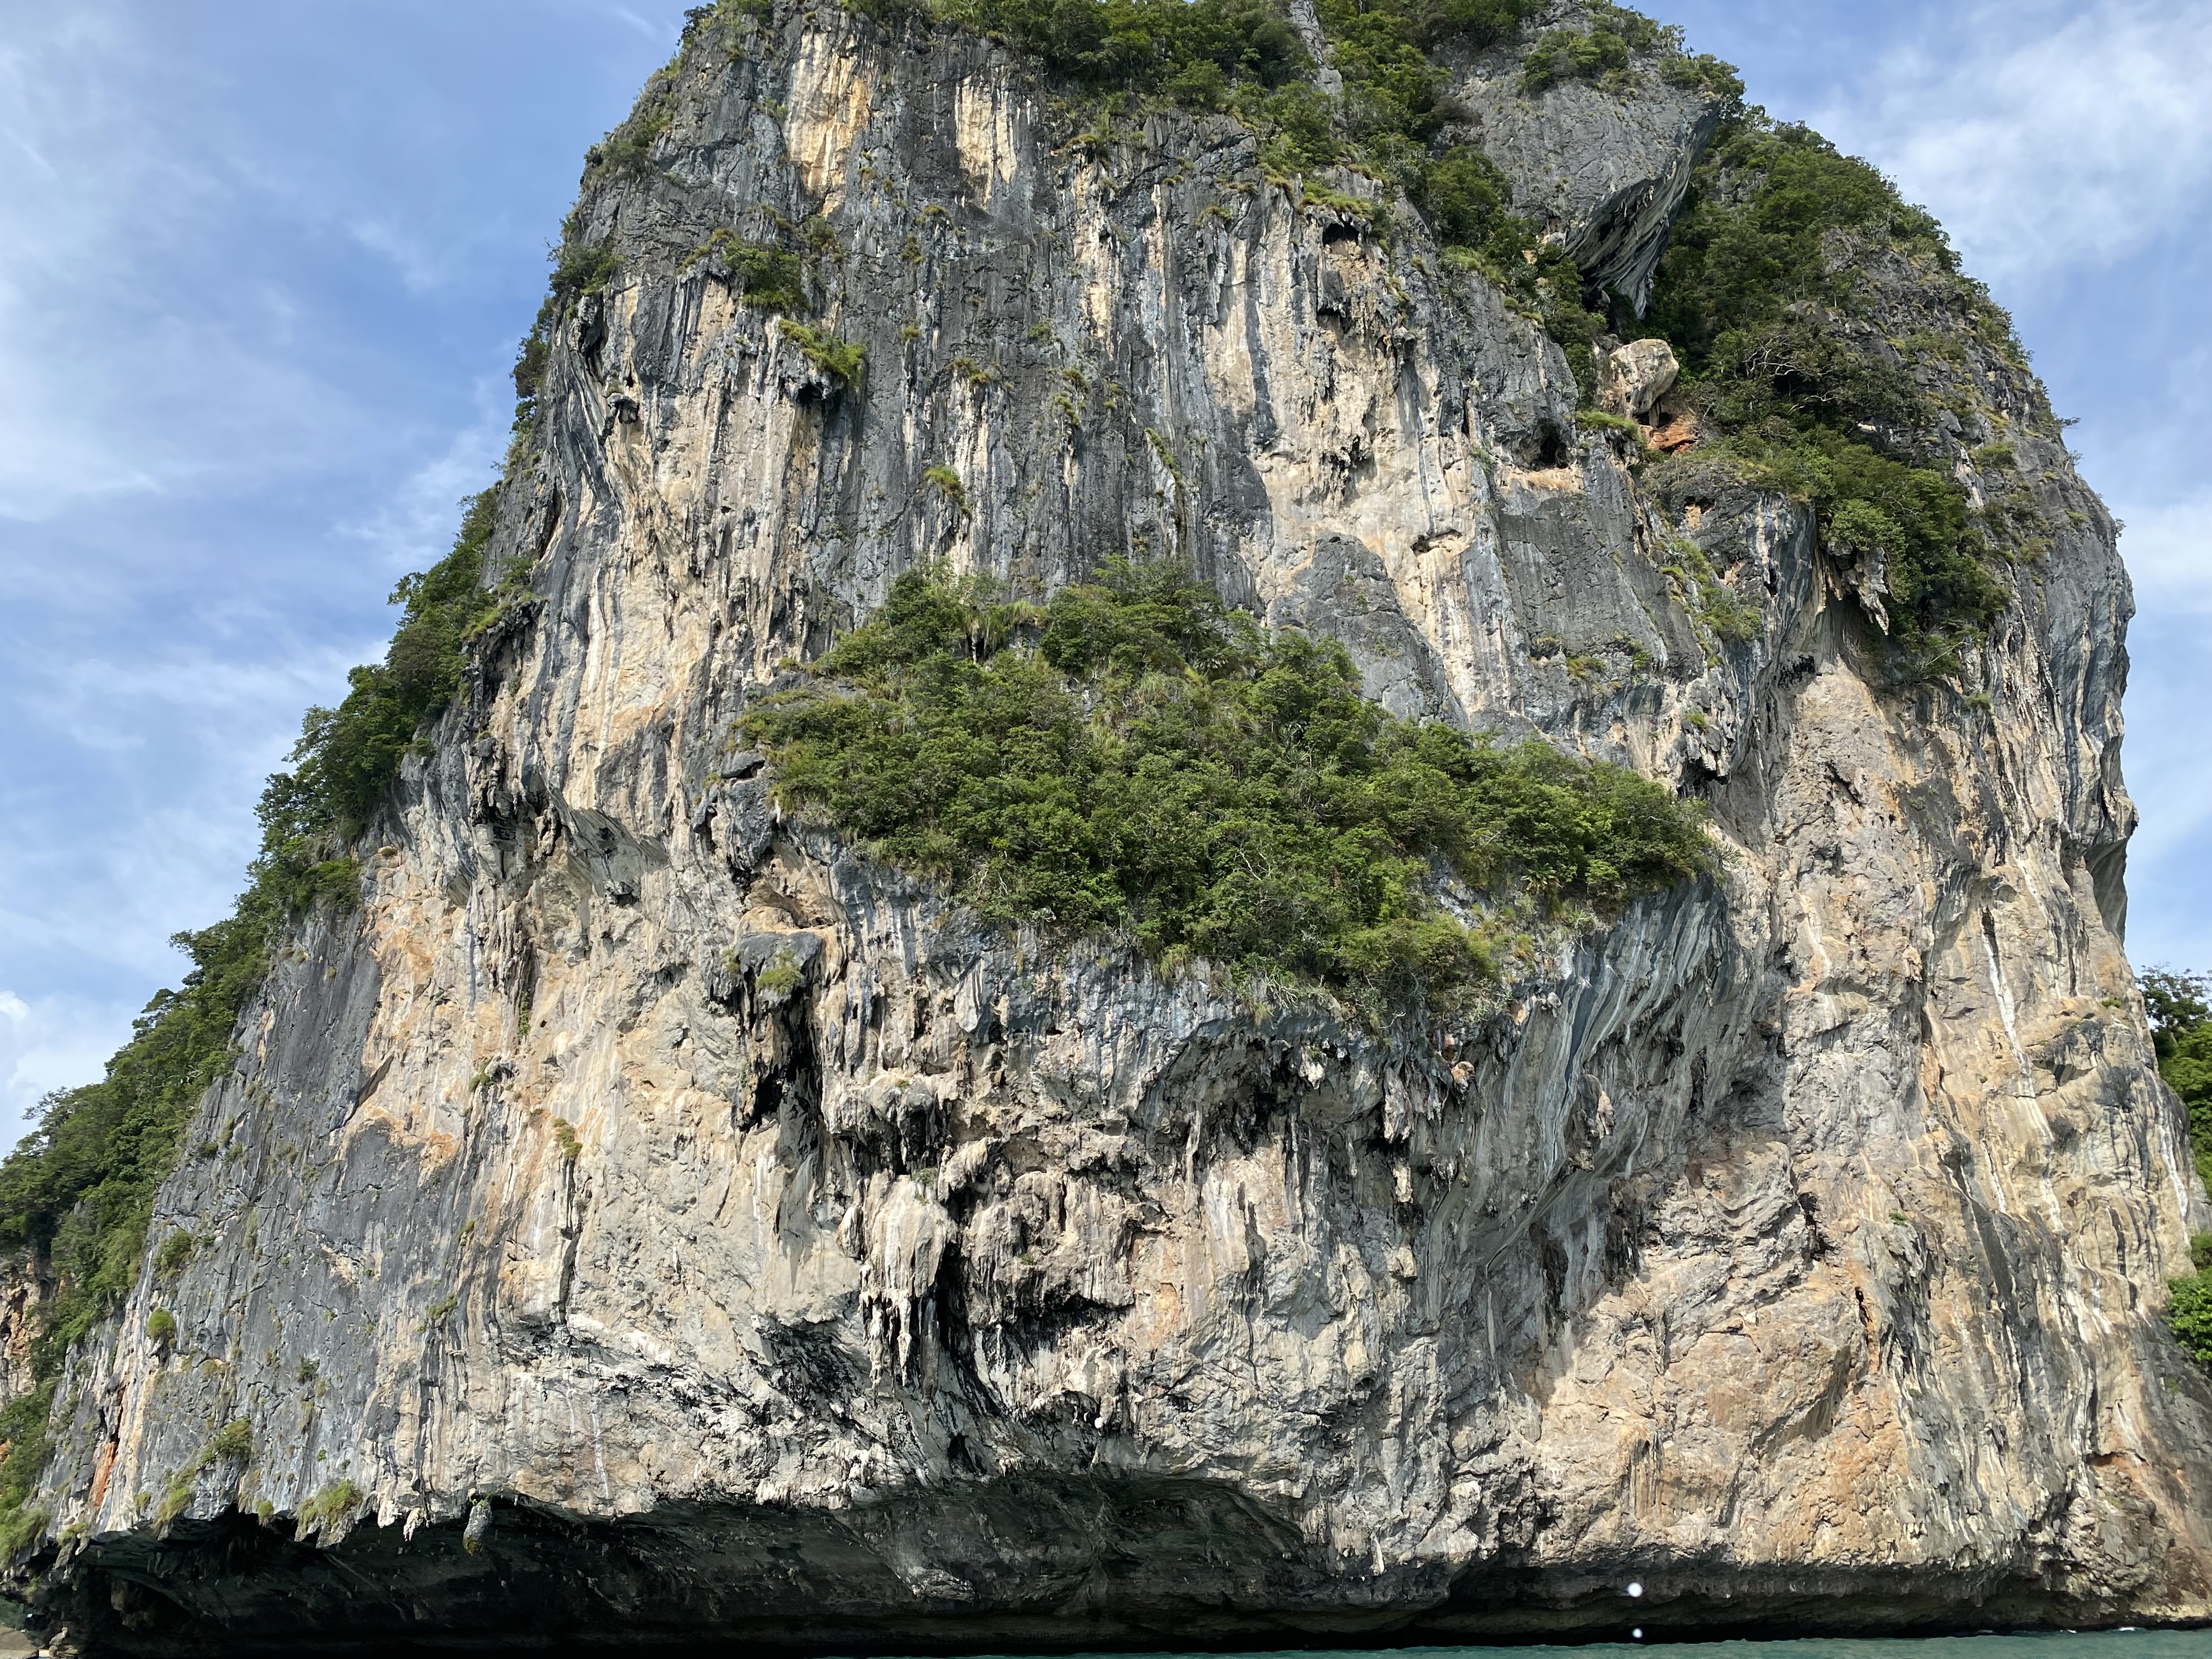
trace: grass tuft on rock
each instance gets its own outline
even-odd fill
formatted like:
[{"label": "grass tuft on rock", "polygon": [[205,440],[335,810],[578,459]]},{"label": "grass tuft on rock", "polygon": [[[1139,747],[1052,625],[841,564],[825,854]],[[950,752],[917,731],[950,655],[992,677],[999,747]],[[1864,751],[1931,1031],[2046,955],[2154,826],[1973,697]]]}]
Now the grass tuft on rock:
[{"label": "grass tuft on rock", "polygon": [[1515,745],[1393,715],[1367,699],[1342,647],[1291,631],[1267,634],[1173,565],[1114,562],[1093,582],[1061,590],[1044,608],[1012,603],[985,584],[911,571],[896,580],[882,609],[817,662],[812,684],[774,697],[741,719],[740,734],[769,755],[779,797],[894,865],[942,882],[993,920],[1126,938],[1158,958],[1206,958],[1247,975],[1328,987],[1371,1013],[1446,1006],[1498,972],[1508,911],[1555,916],[1577,907],[1607,908],[1713,868],[1700,811],[1628,769],[1576,759],[1539,740]]}]

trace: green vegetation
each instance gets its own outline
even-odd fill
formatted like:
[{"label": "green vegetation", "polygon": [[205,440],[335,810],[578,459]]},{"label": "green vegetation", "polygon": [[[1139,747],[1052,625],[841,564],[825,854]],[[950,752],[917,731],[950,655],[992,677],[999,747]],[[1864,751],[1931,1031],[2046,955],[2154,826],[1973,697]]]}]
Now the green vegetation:
[{"label": "green vegetation", "polygon": [[1163,96],[1196,108],[1223,109],[1237,90],[1279,88],[1310,70],[1309,59],[1294,30],[1273,7],[1254,0],[860,0],[860,9],[887,21],[919,15],[990,35],[1038,58],[1051,71],[1095,92],[1125,91]]},{"label": "green vegetation", "polygon": [[813,365],[839,382],[858,388],[865,374],[866,347],[861,343],[848,341],[825,331],[814,328],[786,317],[779,321],[780,331]]},{"label": "green vegetation", "polygon": [[1660,570],[1674,586],[1676,596],[1687,611],[1724,642],[1741,643],[1759,636],[1764,620],[1759,610],[1745,602],[1719,578],[1705,551],[1693,541],[1679,537],[1671,544],[1672,559]]},{"label": "green vegetation", "polygon": [[[1346,167],[1408,191],[1443,241],[1461,252],[1455,264],[1498,282],[1565,346],[1586,398],[1595,389],[1588,349],[1603,322],[1583,307],[1581,276],[1565,252],[1542,241],[1535,224],[1508,211],[1497,170],[1471,145],[1432,153],[1449,115],[1449,74],[1436,57],[1440,50],[1479,50],[1513,38],[1541,0],[1322,0],[1317,14],[1344,84],[1340,97],[1325,96],[1312,82],[1313,62],[1280,9],[1263,0],[855,0],[861,9],[885,21],[927,19],[986,33],[1028,53],[1099,105],[1086,143],[1111,143],[1114,114],[1170,105],[1202,112],[1231,112],[1261,137],[1260,164],[1280,181]],[[1676,36],[1627,11],[1608,12],[1615,35],[1664,55],[1668,70],[1692,63],[1693,77],[1713,72],[1680,57]],[[1337,207],[1387,238],[1390,215],[1377,204],[1314,183],[1304,188],[1308,204]]]},{"label": "green vegetation", "polygon": [[173,1474],[155,1510],[154,1518],[157,1528],[165,1528],[189,1507],[195,1478],[188,1470],[181,1469]]},{"label": "green vegetation", "polygon": [[187,1510],[199,1474],[226,1462],[242,1461],[251,1455],[253,1443],[251,1422],[243,1419],[233,1420],[210,1437],[194,1461],[174,1472],[154,1516],[157,1527],[165,1528]]},{"label": "green vegetation", "polygon": [[1725,436],[1694,464],[1732,463],[1747,481],[1792,494],[1819,510],[1826,544],[1841,553],[1874,556],[1885,568],[1892,637],[1913,675],[1952,672],[1960,648],[1984,636],[2010,598],[1985,567],[1992,551],[1970,518],[1968,496],[1936,445],[1937,412],[1901,364],[1834,325],[1867,311],[1848,250],[1892,250],[1955,287],[1967,308],[1988,307],[1986,295],[1963,278],[1941,228],[1923,210],[1905,205],[1881,175],[1802,127],[1777,125],[1755,110],[1730,118],[1700,167],[1664,258],[1645,326],[1671,342],[1684,368],[1683,385]]},{"label": "green vegetation", "polygon": [[779,1004],[787,1000],[804,981],[803,969],[788,951],[780,951],[773,961],[759,971],[755,980],[756,991],[770,1004]]},{"label": "green vegetation", "polygon": [[541,307],[541,319],[552,320],[572,307],[579,298],[604,292],[621,269],[619,257],[611,244],[588,244],[570,237],[556,250],[546,300]]},{"label": "green vegetation", "polygon": [[653,147],[671,125],[675,107],[673,91],[683,54],[653,76],[629,115],[598,144],[586,152],[585,186],[603,179],[628,179],[638,178],[652,171],[650,155]]},{"label": "green vegetation", "polygon": [[48,1425],[55,1383],[51,1377],[0,1409],[0,1442],[4,1442],[5,1455],[0,1458],[0,1560],[9,1559],[40,1538],[49,1517],[46,1510],[27,1508],[51,1449]]},{"label": "green vegetation", "polygon": [[1473,145],[1461,145],[1408,167],[1406,188],[1441,246],[1447,268],[1476,270],[1503,289],[1563,348],[1585,405],[1595,397],[1596,371],[1591,348],[1605,320],[1585,306],[1580,270],[1560,247],[1542,240],[1534,222],[1510,211],[1508,184],[1494,162]]},{"label": "green vegetation", "polygon": [[2160,1074],[2188,1109],[2191,1144],[2199,1176],[2212,1184],[2212,978],[2154,969],[2140,975],[2140,984],[2150,1022]]},{"label": "green vegetation", "polygon": [[691,254],[690,263],[708,260],[712,270],[729,282],[747,305],[769,312],[803,316],[810,310],[799,257],[775,245],[748,240],[729,228],[718,229]]},{"label": "green vegetation", "polygon": [[155,1267],[162,1275],[170,1276],[180,1272],[190,1262],[197,1250],[198,1238],[189,1231],[177,1230],[166,1237],[155,1254]]},{"label": "green vegetation", "polygon": [[1665,33],[1652,21],[1632,11],[1601,10],[1592,28],[1587,33],[1562,28],[1547,32],[1532,46],[1523,59],[1523,90],[1536,94],[1564,81],[1581,79],[1616,86],[1626,78],[1633,52],[1651,51],[1661,44]]},{"label": "green vegetation", "polygon": [[604,292],[621,270],[619,257],[611,243],[587,243],[582,240],[574,215],[564,227],[563,241],[555,252],[548,292],[531,329],[519,347],[511,374],[518,398],[513,427],[519,435],[534,431],[544,376],[550,356],[549,341],[552,331],[580,297]]},{"label": "green vegetation", "polygon": [[239,1013],[266,971],[268,945],[291,894],[317,891],[320,878],[301,879],[297,868],[277,868],[265,853],[254,882],[231,920],[175,939],[194,962],[178,990],[159,993],[136,1023],[133,1037],[108,1063],[103,1081],[48,1097],[35,1129],[0,1165],[0,1249],[44,1254],[57,1282],[53,1297],[42,1305],[40,1333],[33,1351],[34,1373],[44,1382],[56,1374],[65,1350],[127,1294],[144,1255],[155,1190],[178,1160],[185,1126],[200,1095],[229,1062],[231,1034]]},{"label": "green vegetation", "polygon": [[343,1478],[325,1486],[299,1509],[295,1520],[296,1535],[303,1538],[318,1533],[328,1535],[361,1508],[366,1495],[351,1478]]},{"label": "green vegetation", "polygon": [[2166,1322],[2185,1349],[2198,1364],[2212,1369],[2212,1234],[2198,1235],[2192,1241],[2192,1256],[2198,1271],[2189,1276],[2172,1282]]},{"label": "green vegetation", "polygon": [[336,709],[311,708],[292,757],[295,770],[272,777],[259,807],[266,848],[300,855],[360,833],[426,723],[446,708],[459,688],[470,638],[498,608],[501,594],[485,585],[486,562],[498,503],[495,487],[467,501],[460,533],[450,555],[429,570],[402,580],[391,598],[404,610],[384,663],[351,670],[349,693]]},{"label": "green vegetation", "polygon": [[969,513],[969,505],[963,482],[953,469],[943,465],[933,465],[924,468],[921,477],[922,483],[933,488],[963,517]]},{"label": "green vegetation", "polygon": [[1622,7],[1601,3],[1593,7],[1592,26],[1587,33],[1565,28],[1548,31],[1533,44],[1523,58],[1522,88],[1533,96],[1562,82],[1577,80],[1592,82],[1609,91],[1626,91],[1632,82],[1632,63],[1637,55],[1659,54],[1662,77],[1675,84],[1696,88],[1728,100],[1740,99],[1744,88],[1731,67],[1710,56],[1691,56],[1683,52],[1682,32]]},{"label": "green vegetation", "polygon": [[166,1348],[174,1340],[178,1328],[178,1323],[173,1313],[167,1309],[156,1307],[149,1316],[146,1324],[146,1335],[158,1346]]},{"label": "green vegetation", "polygon": [[[2187,1108],[2191,1143],[2199,1177],[2212,1182],[2212,978],[2154,969],[2139,975],[2160,1074]],[[2193,1274],[2171,1283],[2167,1322],[2185,1350],[2200,1364],[2212,1369],[2212,1233],[2192,1239]]]},{"label": "green vegetation", "polygon": [[1628,770],[1575,760],[1539,741],[1507,748],[1447,726],[1401,720],[1365,700],[1343,649],[1292,632],[1267,635],[1171,565],[1113,563],[1095,583],[1064,589],[1043,609],[912,571],[896,580],[883,609],[817,664],[820,683],[775,698],[744,716],[739,730],[769,753],[786,805],[815,814],[887,861],[946,882],[994,920],[1038,922],[1066,933],[1111,931],[1169,961],[1205,957],[1237,972],[1331,987],[1377,1017],[1387,1009],[1443,1005],[1495,973],[1513,921],[1619,902],[1712,866],[1698,811]]}]

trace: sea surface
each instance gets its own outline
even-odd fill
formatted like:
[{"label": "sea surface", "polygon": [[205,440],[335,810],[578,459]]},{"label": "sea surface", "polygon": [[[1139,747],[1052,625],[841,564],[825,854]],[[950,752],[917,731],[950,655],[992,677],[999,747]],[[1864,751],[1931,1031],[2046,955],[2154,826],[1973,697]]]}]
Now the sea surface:
[{"label": "sea surface", "polygon": [[[1273,1655],[1243,1655],[1238,1659],[1620,1659],[1640,1650],[1662,1648],[1667,1659],[2212,1659],[2212,1629],[2185,1631],[2135,1631],[1960,1636],[1920,1638],[1826,1638],[1796,1640],[1669,1643],[1657,1629],[1644,1642],[1517,1647],[1435,1647],[1364,1650],[1307,1650]],[[1092,1656],[1090,1659],[1200,1659],[1199,1656],[1162,1654],[1151,1656]]]},{"label": "sea surface", "polygon": [[[2124,1631],[1966,1636],[1920,1638],[1839,1638],[1695,1643],[1639,1642],[1516,1647],[1434,1647],[1379,1650],[1301,1650],[1276,1654],[1243,1654],[1237,1659],[1620,1659],[1644,1648],[1663,1647],[1668,1659],[2212,1659],[2212,1631]],[[21,1632],[0,1629],[0,1658],[35,1652]],[[1218,1655],[1077,1655],[1076,1659],[1221,1659]],[[995,1655],[986,1659],[1027,1659],[1024,1656]]]}]

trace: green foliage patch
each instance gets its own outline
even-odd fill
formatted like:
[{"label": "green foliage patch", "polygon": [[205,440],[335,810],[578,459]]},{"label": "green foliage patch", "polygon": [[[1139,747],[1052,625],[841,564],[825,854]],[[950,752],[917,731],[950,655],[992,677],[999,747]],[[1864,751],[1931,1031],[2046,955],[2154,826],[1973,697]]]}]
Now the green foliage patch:
[{"label": "green foliage patch", "polygon": [[[2191,1148],[2199,1177],[2212,1184],[2212,977],[2152,969],[2139,976],[2160,1075],[2186,1106]],[[2200,1364],[2212,1369],[2212,1235],[2199,1235],[2191,1242],[2195,1273],[2172,1282],[2166,1319],[2183,1347]]]},{"label": "green foliage patch", "polygon": [[691,261],[708,260],[711,270],[728,282],[748,306],[769,312],[802,316],[810,309],[800,264],[797,255],[775,245],[749,240],[730,228],[719,229],[691,255]]},{"label": "green foliage patch", "polygon": [[1510,210],[1509,185],[1496,164],[1474,145],[1458,145],[1408,165],[1405,185],[1453,268],[1477,270],[1514,298],[1525,313],[1535,319],[1564,349],[1585,405],[1596,395],[1595,364],[1590,349],[1605,320],[1585,306],[1580,270],[1561,247],[1541,238],[1535,222]]},{"label": "green foliage patch", "polygon": [[677,60],[654,74],[629,115],[586,154],[586,181],[589,184],[597,174],[618,179],[633,179],[651,172],[651,149],[671,124],[673,116],[675,72],[682,58]]},{"label": "green foliage patch", "polygon": [[550,360],[550,339],[554,328],[581,297],[604,292],[620,271],[620,258],[611,243],[592,243],[583,240],[573,216],[564,228],[563,242],[554,251],[547,294],[529,332],[520,345],[511,374],[518,398],[513,428],[520,434],[534,429],[544,377]]},{"label": "green foliage patch", "polygon": [[1042,610],[984,586],[911,571],[896,580],[883,608],[816,665],[817,682],[749,712],[739,729],[771,756],[780,797],[896,865],[941,880],[994,920],[1038,922],[1067,933],[1111,932],[1170,962],[1202,957],[1247,974],[1328,986],[1370,1011],[1443,1006],[1496,972],[1508,913],[1615,904],[1712,867],[1699,811],[1631,771],[1577,760],[1540,741],[1509,747],[1440,725],[1405,721],[1367,701],[1342,647],[1291,631],[1267,635],[1171,565],[1113,563],[1096,582],[1062,590]]},{"label": "green foliage patch", "polygon": [[2212,1185],[2212,977],[2153,969],[2138,976],[2150,1023],[2160,1074],[2188,1109],[2191,1143],[2199,1176]]},{"label": "green foliage patch", "polygon": [[241,1462],[250,1455],[253,1444],[251,1422],[241,1418],[232,1421],[212,1435],[194,1460],[173,1473],[155,1516],[156,1526],[165,1528],[187,1510],[199,1475],[228,1462]]},{"label": "green foliage patch", "polygon": [[198,1240],[195,1235],[184,1230],[176,1230],[169,1235],[156,1251],[155,1258],[157,1271],[164,1275],[173,1275],[189,1264],[197,1250]]},{"label": "green foliage patch", "polygon": [[33,1350],[34,1372],[43,1380],[53,1376],[67,1348],[123,1299],[135,1280],[144,1254],[155,1188],[176,1163],[184,1128],[201,1094],[228,1064],[236,1018],[265,974],[270,937],[283,915],[282,884],[256,884],[233,919],[174,940],[194,962],[178,990],[160,992],[135,1024],[133,1038],[108,1062],[103,1081],[47,1097],[36,1127],[0,1166],[0,1249],[43,1254],[56,1280],[55,1292],[41,1309],[41,1331]]},{"label": "green foliage patch", "polygon": [[1684,368],[1683,384],[1725,435],[1718,448],[1748,482],[1790,493],[1816,507],[1826,544],[1840,553],[1875,555],[1886,570],[1892,638],[1914,674],[1954,670],[1959,648],[1984,636],[2010,600],[1987,566],[1991,552],[1972,519],[1966,489],[1947,468],[1920,454],[1922,434],[1936,430],[1936,410],[1904,369],[1828,324],[1864,312],[1850,264],[1832,257],[1835,237],[1896,252],[1966,289],[1954,254],[1932,217],[1903,202],[1881,174],[1810,132],[1750,112],[1730,119],[1701,165],[1664,257],[1644,326],[1671,342]]},{"label": "green foliage patch", "polygon": [[[888,22],[921,17],[972,30],[1006,42],[1107,106],[1092,141],[1108,138],[1116,102],[1134,110],[1165,104],[1203,112],[1231,112],[1261,136],[1260,164],[1280,180],[1348,166],[1411,191],[1443,240],[1463,254],[1456,264],[1500,283],[1565,347],[1586,398],[1595,388],[1588,348],[1603,321],[1583,307],[1581,276],[1564,252],[1543,241],[1534,222],[1509,212],[1497,170],[1471,145],[1431,153],[1448,118],[1449,72],[1437,53],[1480,50],[1514,38],[1541,0],[1320,0],[1317,15],[1343,84],[1340,96],[1326,96],[1313,82],[1313,61],[1280,8],[1264,0],[855,0],[862,9]],[[1306,199],[1342,206],[1387,237],[1389,216],[1374,204],[1308,185]],[[1623,10],[1617,26],[1655,49],[1674,52],[1674,34]]]},{"label": "green foliage patch", "polygon": [[296,1534],[303,1539],[319,1533],[328,1536],[355,1515],[365,1502],[365,1494],[356,1482],[349,1477],[327,1485],[301,1505],[296,1515]]},{"label": "green foliage patch", "polygon": [[592,244],[567,237],[553,256],[554,264],[544,309],[557,316],[583,296],[604,292],[621,269],[619,256],[611,243]]},{"label": "green foliage patch", "polygon": [[1654,21],[1630,11],[1602,8],[1587,32],[1565,28],[1549,30],[1534,43],[1523,59],[1522,83],[1524,91],[1536,94],[1565,80],[1585,80],[1618,86],[1626,79],[1633,53],[1651,51],[1661,44],[1664,33]]},{"label": "green foliage patch", "polygon": [[921,14],[1000,40],[1041,61],[1052,72],[1093,90],[1128,90],[1167,96],[1198,108],[1222,108],[1235,88],[1279,88],[1310,69],[1303,43],[1278,9],[1258,0],[941,0],[919,6],[896,0],[864,0],[862,9],[884,18]]},{"label": "green foliage patch", "polygon": [[957,471],[950,467],[940,464],[926,466],[921,474],[921,483],[932,487],[963,517],[969,513],[969,504],[964,483]]},{"label": "green foliage patch", "polygon": [[49,1420],[55,1383],[49,1378],[0,1409],[0,1441],[5,1441],[6,1453],[0,1460],[0,1560],[8,1560],[39,1540],[49,1518],[46,1511],[27,1506],[50,1451]]},{"label": "green foliage patch", "polygon": [[841,383],[858,388],[865,377],[866,344],[843,338],[826,330],[812,327],[787,317],[779,320],[779,330],[813,366]]},{"label": "green foliage patch", "polygon": [[498,609],[501,595],[483,580],[496,508],[495,488],[469,501],[453,551],[429,570],[404,578],[391,598],[404,611],[383,663],[351,670],[349,694],[336,708],[311,708],[292,757],[294,770],[272,777],[258,809],[266,847],[285,855],[325,844],[332,830],[349,837],[363,828],[425,722],[446,708],[460,686],[467,644],[478,625]]},{"label": "green foliage patch", "polygon": [[[2212,1272],[2200,1271],[2171,1283],[2166,1317],[2168,1324],[2183,1347],[2199,1364],[2212,1368]],[[2199,1244],[2212,1244],[2212,1236],[2199,1236]]]}]

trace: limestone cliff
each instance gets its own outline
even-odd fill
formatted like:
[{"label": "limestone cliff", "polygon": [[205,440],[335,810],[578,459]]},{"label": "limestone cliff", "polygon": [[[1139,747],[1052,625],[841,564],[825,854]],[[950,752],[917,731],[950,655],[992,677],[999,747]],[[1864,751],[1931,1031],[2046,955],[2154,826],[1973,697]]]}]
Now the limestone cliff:
[{"label": "limestone cliff", "polygon": [[[558,319],[530,440],[501,491],[495,550],[527,562],[529,598],[501,611],[465,690],[367,842],[363,898],[291,939],[161,1195],[155,1232],[199,1240],[73,1357],[57,1403],[35,1600],[72,1641],[123,1652],[287,1650],[402,1638],[737,1636],[823,1650],[1400,1637],[2171,1620],[2211,1613],[2212,1396],[2157,1317],[2206,1203],[2149,1053],[2118,933],[2130,808],[2118,769],[2129,593],[2107,514],[2080,483],[2030,377],[1949,318],[1948,374],[2002,411],[2051,551],[1954,678],[1901,681],[1882,662],[1878,580],[1820,552],[1806,509],[1745,487],[1647,489],[1621,433],[1583,422],[1563,350],[1479,275],[1447,275],[1410,217],[1379,243],[1350,173],[1326,190],[1267,178],[1237,121],[1171,113],[1085,135],[1023,61],[973,36],[783,4],[670,71],[644,160],[591,173],[571,238],[615,251],[617,275]],[[775,810],[760,763],[731,737],[746,702],[926,560],[1048,591],[1131,549],[1186,557],[1235,605],[1341,639],[1392,709],[1546,735],[1709,799],[1725,873],[1638,904],[1455,1029],[1374,1032],[1316,994],[1266,994],[1119,950],[999,930]],[[1713,113],[1692,89],[1513,91],[1510,63],[1474,62],[1458,91],[1522,201],[1637,304]],[[817,224],[817,329],[866,347],[865,372],[842,374],[743,293],[713,234],[768,218]],[[1689,540],[1759,626],[1723,639],[1668,568]],[[1871,274],[1899,309],[1917,303],[1904,270]]]}]

